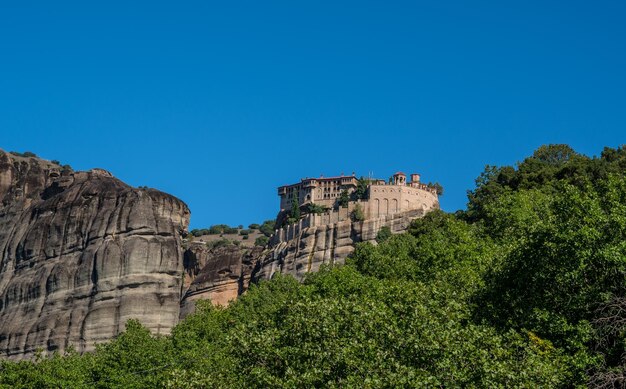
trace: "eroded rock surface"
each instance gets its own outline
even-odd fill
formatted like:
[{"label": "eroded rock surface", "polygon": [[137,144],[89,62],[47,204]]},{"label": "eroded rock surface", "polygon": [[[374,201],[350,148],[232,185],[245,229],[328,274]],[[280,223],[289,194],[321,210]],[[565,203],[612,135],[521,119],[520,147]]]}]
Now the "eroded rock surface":
[{"label": "eroded rock surface", "polygon": [[291,225],[277,231],[267,248],[255,247],[254,249],[232,246],[210,249],[203,243],[191,243],[185,254],[185,291],[181,306],[181,319],[193,311],[196,300],[207,299],[218,305],[226,305],[247,290],[251,283],[270,279],[277,273],[292,275],[298,280],[302,280],[308,272],[317,272],[323,264],[343,264],[345,260],[354,250],[355,242],[374,242],[380,229],[385,226],[389,227],[392,233],[400,233],[406,231],[412,221],[425,215],[430,210],[413,210],[358,222],[344,221],[321,226],[305,227],[298,225]]},{"label": "eroded rock surface", "polygon": [[63,350],[72,344],[79,352],[91,350],[95,343],[110,339],[123,330],[125,322],[132,317],[138,319],[155,333],[167,333],[178,321],[183,276],[183,256],[180,237],[188,227],[189,210],[183,202],[158,190],[132,188],[101,169],[84,172],[73,172],[39,159],[17,157],[0,151],[0,353],[13,358],[22,358],[33,354],[38,347],[46,351]]},{"label": "eroded rock surface", "polygon": [[185,284],[186,288],[181,306],[181,319],[194,311],[195,302],[200,299],[207,299],[216,305],[226,305],[247,290],[254,267],[261,256],[263,248],[259,247],[250,248],[235,246],[234,245],[209,249],[204,243],[192,243],[184,253],[185,271]]},{"label": "eroded rock surface", "polygon": [[271,278],[276,273],[293,275],[297,279],[302,280],[307,273],[318,271],[323,264],[343,264],[345,260],[354,250],[354,244],[358,242],[374,242],[380,229],[385,226],[389,227],[392,233],[398,233],[406,231],[412,220],[425,216],[426,210],[413,210],[357,222],[348,220],[325,225],[301,228],[297,225],[291,225],[280,230],[272,239],[269,253],[260,258],[252,278],[253,281]]}]

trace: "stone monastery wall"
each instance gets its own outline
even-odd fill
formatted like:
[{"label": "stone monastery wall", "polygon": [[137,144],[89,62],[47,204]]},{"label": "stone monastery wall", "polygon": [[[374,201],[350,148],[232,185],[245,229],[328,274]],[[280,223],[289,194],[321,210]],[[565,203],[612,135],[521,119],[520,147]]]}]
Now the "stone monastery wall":
[{"label": "stone monastery wall", "polygon": [[423,188],[409,186],[395,185],[371,185],[369,189],[369,198],[367,204],[366,218],[375,218],[380,216],[391,215],[400,212],[417,209],[430,210],[439,207],[437,194]]},{"label": "stone monastery wall", "polygon": [[348,207],[342,207],[337,204],[343,190],[352,195],[359,185],[355,175],[334,177],[304,178],[300,183],[278,187],[278,193],[281,198],[280,208],[283,213],[289,211],[294,201],[301,206],[311,203],[329,208],[325,213],[305,215],[297,224],[301,228],[331,224],[350,220],[352,212],[359,206],[362,211],[365,219],[376,218],[413,210],[417,210],[425,212],[439,208],[438,196],[435,189],[421,183],[419,174],[411,174],[411,182],[407,182],[405,173],[398,172],[392,176],[392,183],[387,184],[384,180],[376,179],[371,180],[367,187],[367,199],[348,202]]}]

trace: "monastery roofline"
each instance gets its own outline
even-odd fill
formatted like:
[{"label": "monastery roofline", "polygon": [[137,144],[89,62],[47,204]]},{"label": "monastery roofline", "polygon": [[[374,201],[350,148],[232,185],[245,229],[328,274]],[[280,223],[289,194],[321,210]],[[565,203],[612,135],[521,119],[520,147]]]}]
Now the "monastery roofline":
[{"label": "monastery roofline", "polygon": [[334,176],[330,177],[307,177],[300,180],[300,182],[294,184],[290,184],[279,186],[282,187],[288,187],[298,185],[305,181],[313,180],[320,181],[335,180],[340,179],[344,179],[348,178],[349,179],[353,178],[356,179],[356,175],[351,175]]}]

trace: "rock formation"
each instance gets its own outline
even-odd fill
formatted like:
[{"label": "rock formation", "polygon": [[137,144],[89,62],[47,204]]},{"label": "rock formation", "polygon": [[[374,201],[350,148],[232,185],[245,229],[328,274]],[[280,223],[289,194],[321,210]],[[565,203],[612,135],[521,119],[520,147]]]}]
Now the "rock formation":
[{"label": "rock formation", "polygon": [[395,233],[405,231],[411,221],[439,205],[436,200],[425,207],[359,221],[341,220],[312,224],[309,217],[277,230],[268,247],[245,247],[232,245],[210,248],[203,242],[189,242],[183,254],[183,242],[190,216],[187,206],[181,201],[157,190],[132,188],[101,169],[77,172],[37,158],[12,155],[0,150],[0,353],[15,359],[31,356],[38,349],[48,352],[66,350],[71,344],[79,352],[90,351],[96,343],[109,340],[122,331],[127,320],[135,317],[155,334],[166,334],[179,320],[192,312],[198,299],[210,299],[214,304],[225,305],[248,289],[250,283],[271,278],[277,272],[302,279],[307,273],[317,271],[322,264],[341,264],[354,249],[354,242],[374,241],[379,230],[386,225]]},{"label": "rock formation", "polygon": [[127,319],[136,318],[155,333],[167,333],[178,321],[182,285],[183,259],[181,236],[187,228],[190,212],[183,202],[158,190],[132,188],[100,168],[86,172],[75,172],[36,158],[23,158],[0,151],[0,325],[0,353],[17,359],[31,355],[39,348],[45,351],[64,350],[71,344],[80,352],[92,349],[95,343],[110,339],[122,330]]},{"label": "rock formation", "polygon": [[198,299],[207,299],[217,305],[226,305],[247,290],[253,269],[261,255],[262,247],[247,248],[234,245],[209,249],[204,243],[196,243],[192,242],[184,254],[185,274],[185,291],[181,305],[181,319],[194,311],[195,303]]},{"label": "rock formation", "polygon": [[290,275],[301,281],[308,272],[316,272],[324,264],[343,264],[345,260],[354,250],[354,244],[358,242],[374,242],[380,229],[385,226],[389,227],[392,233],[404,232],[413,220],[423,216],[430,210],[418,209],[361,221],[345,221],[309,227],[301,223],[289,225],[277,230],[267,248],[256,247],[253,249],[236,246],[230,246],[210,249],[202,242],[192,242],[184,254],[185,268],[185,290],[181,304],[181,319],[193,311],[197,299],[207,299],[218,305],[226,305],[249,288],[250,283],[271,279],[274,274],[278,273]]},{"label": "rock formation", "polygon": [[423,217],[427,210],[418,209],[360,221],[343,221],[330,224],[307,227],[302,227],[298,224],[287,226],[277,232],[272,239],[269,253],[260,258],[252,277],[253,281],[269,279],[276,273],[289,274],[301,281],[308,272],[317,272],[322,264],[343,264],[345,260],[354,250],[354,244],[358,242],[375,242],[376,237],[381,228],[385,226],[389,227],[392,233],[398,233],[406,231],[410,223],[416,218]]}]

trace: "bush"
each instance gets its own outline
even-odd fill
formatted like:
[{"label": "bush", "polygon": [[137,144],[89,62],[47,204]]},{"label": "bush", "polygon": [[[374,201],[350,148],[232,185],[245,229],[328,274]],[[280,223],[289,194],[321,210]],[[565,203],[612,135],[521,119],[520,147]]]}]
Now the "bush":
[{"label": "bush", "polygon": [[239,235],[249,235],[251,231],[248,229],[242,229],[239,231]]},{"label": "bush", "polygon": [[355,208],[354,209],[351,214],[351,217],[353,221],[363,221],[365,218],[364,213],[360,204],[356,204]]},{"label": "bush", "polygon": [[209,235],[210,233],[208,229],[192,229],[189,233],[195,237],[199,237],[205,235]]},{"label": "bush", "polygon": [[379,231],[377,234],[376,239],[377,243],[381,243],[389,239],[392,235],[391,229],[387,226],[383,226]]},{"label": "bush", "polygon": [[32,157],[36,157],[38,156],[34,153],[29,151],[22,153],[14,151],[12,151],[9,153],[15,156],[28,158]]},{"label": "bush", "polygon": [[248,228],[252,230],[256,230],[260,228],[261,226],[259,224],[253,223],[248,226]]},{"label": "bush", "polygon": [[308,214],[321,214],[329,210],[329,208],[324,206],[312,203],[311,203],[304,205],[304,212]]},{"label": "bush", "polygon": [[269,238],[266,236],[261,236],[255,239],[255,246],[261,246],[265,247],[269,242]]},{"label": "bush", "polygon": [[220,224],[218,225],[214,225],[207,229],[195,229],[190,232],[195,236],[208,235],[234,234],[236,234],[240,231],[238,229],[224,224]]},{"label": "bush", "polygon": [[210,249],[229,246],[230,245],[234,243],[230,240],[223,238],[225,239],[221,239],[212,241],[206,243],[206,246]]},{"label": "bush", "polygon": [[263,233],[265,236],[269,237],[274,234],[275,222],[274,220],[267,220],[262,223],[262,224],[259,229],[261,233]]},{"label": "bush", "polygon": [[234,234],[238,234],[239,230],[237,228],[231,227],[227,227],[223,229],[223,234],[229,234],[227,235]]}]

